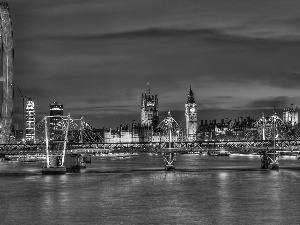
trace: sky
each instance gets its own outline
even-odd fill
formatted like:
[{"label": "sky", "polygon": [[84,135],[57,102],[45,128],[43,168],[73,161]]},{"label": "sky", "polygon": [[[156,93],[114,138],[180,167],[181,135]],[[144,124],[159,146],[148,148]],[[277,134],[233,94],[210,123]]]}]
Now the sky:
[{"label": "sky", "polygon": [[106,127],[114,127],[121,123],[130,124],[133,120],[140,122],[141,94],[148,91],[147,83],[150,82],[151,92],[158,95],[159,103],[159,115],[161,120],[165,118],[165,112],[169,110],[178,116],[179,124],[184,124],[184,107],[191,84],[198,107],[198,120],[244,117],[249,116],[258,118],[262,112],[271,113],[274,107],[279,111],[292,105],[296,107],[300,105],[300,17],[299,12],[300,4],[299,0],[254,0],[250,1],[232,0],[102,0],[7,0],[12,17],[14,41],[14,77],[15,91],[13,124],[22,125],[22,97],[17,88],[27,97],[32,98],[35,103],[37,123],[45,113],[49,114],[49,106],[52,101],[62,102],[65,114],[69,111],[74,119],[82,117],[95,128]]}]

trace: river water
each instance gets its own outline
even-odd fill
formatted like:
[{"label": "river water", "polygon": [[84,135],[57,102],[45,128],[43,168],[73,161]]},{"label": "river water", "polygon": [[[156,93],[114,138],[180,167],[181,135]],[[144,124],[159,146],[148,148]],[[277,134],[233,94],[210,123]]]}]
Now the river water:
[{"label": "river water", "polygon": [[300,224],[300,160],[295,157],[281,157],[279,161],[282,168],[278,171],[260,170],[260,156],[246,155],[234,155],[221,157],[186,154],[177,156],[176,171],[165,172],[163,159],[161,155],[141,154],[126,158],[108,157],[92,157],[92,163],[79,173],[62,175],[41,175],[42,163],[0,162],[0,224],[231,224]]}]

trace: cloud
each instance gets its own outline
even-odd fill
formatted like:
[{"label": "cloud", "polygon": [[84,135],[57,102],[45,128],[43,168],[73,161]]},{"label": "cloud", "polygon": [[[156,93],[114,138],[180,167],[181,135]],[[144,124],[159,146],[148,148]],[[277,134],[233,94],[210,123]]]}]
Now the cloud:
[{"label": "cloud", "polygon": [[291,101],[290,97],[284,96],[278,96],[278,97],[263,99],[255,100],[249,103],[248,106],[249,108],[260,109],[283,108],[290,104],[291,102]]},{"label": "cloud", "polygon": [[78,107],[74,107],[70,106],[69,105],[68,110],[76,112],[80,112],[81,111],[89,115],[101,112],[101,114],[125,114],[132,111],[131,109],[135,107],[138,107],[138,105],[109,105],[107,106],[96,106]]},{"label": "cloud", "polygon": [[245,32],[242,28],[239,32],[238,29],[223,27],[215,27],[189,28],[179,28],[169,26],[171,27],[150,27],[141,29],[110,32],[101,32],[101,31],[90,33],[78,32],[70,34],[49,33],[37,34],[33,37],[19,37],[23,40],[46,40],[67,41],[80,40],[87,41],[111,39],[126,39],[145,38],[149,39],[158,37],[163,38],[190,38],[214,42],[243,43],[249,44],[271,45],[291,43],[291,44],[300,43],[300,35],[277,35],[271,32],[270,35],[257,33],[253,32],[253,34]]},{"label": "cloud", "polygon": [[[259,1],[246,2],[233,0],[229,2],[209,1],[200,3],[193,1],[102,1],[91,0],[84,4],[81,0],[70,1],[58,0],[48,1],[30,0],[26,1],[12,0],[11,9],[13,17],[15,48],[15,82],[22,90],[24,94],[34,99],[39,112],[49,111],[49,103],[54,100],[60,101],[72,113],[85,114],[105,122],[103,115],[116,112],[123,115],[139,112],[141,93],[147,91],[146,82],[151,81],[151,89],[159,98],[159,110],[183,109],[191,82],[199,108],[222,108],[271,107],[285,103],[281,96],[296,96],[300,85],[299,72],[300,40],[297,29],[298,17],[296,2],[283,3],[275,2],[271,4]],[[15,112],[20,112],[22,103],[19,94],[15,93]]]},{"label": "cloud", "polygon": [[[37,43],[45,38],[50,46],[56,44],[61,59],[60,64],[66,66],[76,63],[76,67],[82,64],[82,69],[89,67],[89,73],[96,73],[101,70],[113,76],[119,73],[133,76],[142,75],[148,77],[159,76],[163,73],[164,77],[182,80],[183,73],[186,78],[196,79],[194,74],[198,73],[198,78],[202,80],[206,76],[213,77],[223,82],[240,84],[257,81],[265,85],[281,87],[298,88],[299,75],[293,71],[298,71],[297,59],[299,54],[292,49],[300,48],[300,41],[274,38],[257,38],[227,33],[224,29],[207,28],[203,29],[148,28],[148,29],[111,33],[90,35],[64,36],[37,36]],[[62,44],[64,52],[58,49]]]}]

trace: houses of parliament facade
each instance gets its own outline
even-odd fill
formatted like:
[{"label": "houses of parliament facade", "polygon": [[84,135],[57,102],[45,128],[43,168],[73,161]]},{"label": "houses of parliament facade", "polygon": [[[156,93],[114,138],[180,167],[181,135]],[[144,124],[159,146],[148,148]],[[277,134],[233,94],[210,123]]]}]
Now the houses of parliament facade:
[{"label": "houses of parliament facade", "polygon": [[[141,100],[141,122],[137,123],[133,122],[131,129],[128,126],[122,127],[122,124],[115,132],[109,129],[104,132],[104,142],[110,143],[131,142],[161,142],[169,141],[169,135],[166,134],[166,130],[163,131],[160,129],[167,119],[171,119],[176,122],[171,116],[171,114],[169,111],[167,118],[160,121],[158,114],[158,99],[157,95],[151,94],[149,87],[149,92],[142,93]],[[192,141],[196,140],[197,126],[197,105],[195,101],[193,92],[191,86],[190,87],[187,100],[185,104],[185,119],[186,125],[184,129],[177,127],[175,131],[173,128],[172,135],[172,141]]]}]

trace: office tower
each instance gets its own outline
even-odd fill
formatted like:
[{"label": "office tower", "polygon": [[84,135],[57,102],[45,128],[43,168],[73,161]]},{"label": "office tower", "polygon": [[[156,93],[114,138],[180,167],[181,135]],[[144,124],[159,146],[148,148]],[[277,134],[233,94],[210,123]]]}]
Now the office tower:
[{"label": "office tower", "polygon": [[57,139],[59,139],[63,138],[61,136],[63,133],[62,128],[63,122],[62,124],[63,109],[63,105],[60,103],[56,102],[52,102],[50,105],[50,140]]},{"label": "office tower", "polygon": [[26,142],[35,142],[35,107],[34,103],[31,98],[28,98],[26,105],[26,134],[25,139],[26,137]]},{"label": "office tower", "polygon": [[190,90],[188,95],[188,99],[185,105],[185,109],[186,125],[186,131],[187,139],[188,141],[192,141],[196,140],[197,124],[197,104],[196,104],[194,99],[194,95],[190,85]]}]

